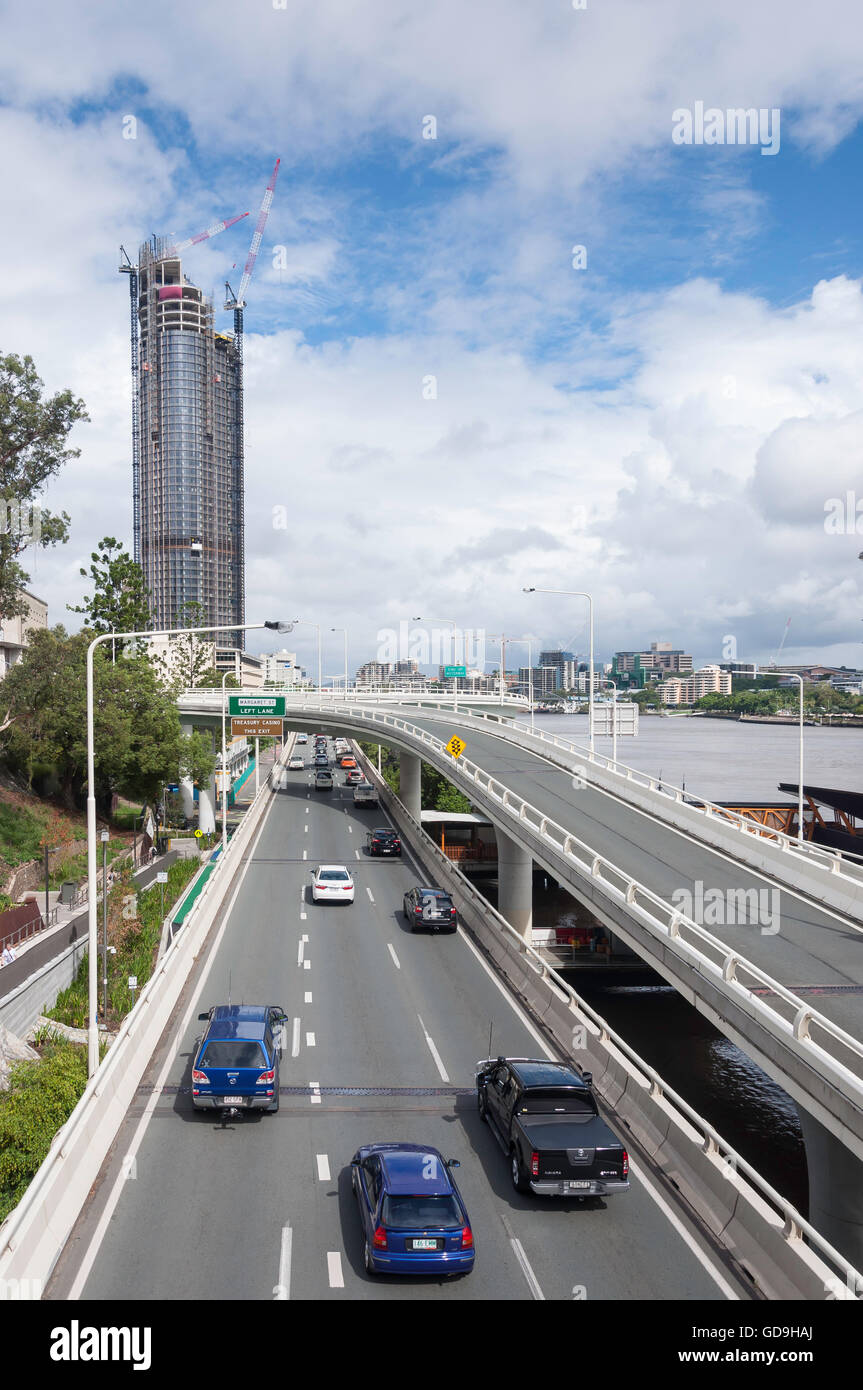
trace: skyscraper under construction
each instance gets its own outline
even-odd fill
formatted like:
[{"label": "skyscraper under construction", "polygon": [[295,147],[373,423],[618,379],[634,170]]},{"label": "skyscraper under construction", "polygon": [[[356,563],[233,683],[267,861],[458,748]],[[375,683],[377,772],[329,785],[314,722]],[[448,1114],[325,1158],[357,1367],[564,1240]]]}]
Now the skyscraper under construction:
[{"label": "skyscraper under construction", "polygon": [[242,333],[231,335],[215,331],[213,302],[184,277],[178,248],[155,236],[140,248],[137,266],[121,266],[130,276],[132,322],[134,552],[150,591],[153,629],[189,625],[189,602],[201,605],[201,625],[237,625],[218,640],[239,647],[243,646],[244,596],[244,491]]}]

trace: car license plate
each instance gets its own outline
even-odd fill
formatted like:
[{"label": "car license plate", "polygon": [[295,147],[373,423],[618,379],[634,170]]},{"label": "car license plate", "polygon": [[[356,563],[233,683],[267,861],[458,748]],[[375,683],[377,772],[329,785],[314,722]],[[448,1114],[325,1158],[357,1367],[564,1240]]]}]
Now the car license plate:
[{"label": "car license plate", "polygon": [[568,1188],[571,1190],[576,1190],[589,1188],[591,1185],[590,1181],[568,1181]]},{"label": "car license plate", "polygon": [[412,1242],[412,1248],[416,1251],[436,1251],[438,1247],[437,1239],[416,1238]]},{"label": "car license plate", "polygon": [[235,1095],[233,1096],[226,1096],[222,1098],[222,1104],[232,1106],[242,1106],[245,1102],[245,1098],[242,1096]]}]

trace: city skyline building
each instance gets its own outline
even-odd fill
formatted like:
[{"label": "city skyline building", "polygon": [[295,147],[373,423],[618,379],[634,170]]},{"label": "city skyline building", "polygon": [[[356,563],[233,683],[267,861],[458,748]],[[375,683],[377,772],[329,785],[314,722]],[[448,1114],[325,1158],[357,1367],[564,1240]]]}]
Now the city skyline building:
[{"label": "city skyline building", "polygon": [[242,356],[236,335],[216,331],[213,302],[183,274],[181,257],[165,238],[154,237],[140,247],[137,267],[122,266],[130,275],[132,322],[134,552],[150,592],[151,618],[156,629],[184,625],[192,603],[201,606],[201,625],[226,625],[223,643],[242,649],[245,611],[243,402]]}]

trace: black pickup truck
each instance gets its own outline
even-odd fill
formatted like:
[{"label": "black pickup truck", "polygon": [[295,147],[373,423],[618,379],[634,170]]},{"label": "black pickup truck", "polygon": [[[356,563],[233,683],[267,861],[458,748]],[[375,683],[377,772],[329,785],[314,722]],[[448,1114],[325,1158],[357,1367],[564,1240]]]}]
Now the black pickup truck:
[{"label": "black pickup truck", "polygon": [[477,1063],[476,1075],[479,1115],[489,1125],[510,1160],[513,1186],[520,1192],[531,1191],[537,1195],[586,1197],[628,1190],[628,1153],[599,1115],[589,1073],[580,1074],[574,1067],[553,1061],[499,1057]]}]

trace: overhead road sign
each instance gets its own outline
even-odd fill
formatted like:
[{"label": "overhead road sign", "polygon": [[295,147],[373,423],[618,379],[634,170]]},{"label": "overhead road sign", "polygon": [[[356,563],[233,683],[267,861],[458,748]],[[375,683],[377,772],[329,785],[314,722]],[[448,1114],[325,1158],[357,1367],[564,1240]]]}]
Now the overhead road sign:
[{"label": "overhead road sign", "polygon": [[466,666],[462,665],[444,666],[444,679],[462,678],[466,678]]},{"label": "overhead road sign", "polygon": [[248,717],[231,717],[231,732],[233,737],[242,736],[262,737],[281,736],[283,727],[281,718],[246,716]]},{"label": "overhead road sign", "polygon": [[229,695],[229,715],[239,717],[260,717],[283,718],[285,714],[285,697],[273,695]]}]

